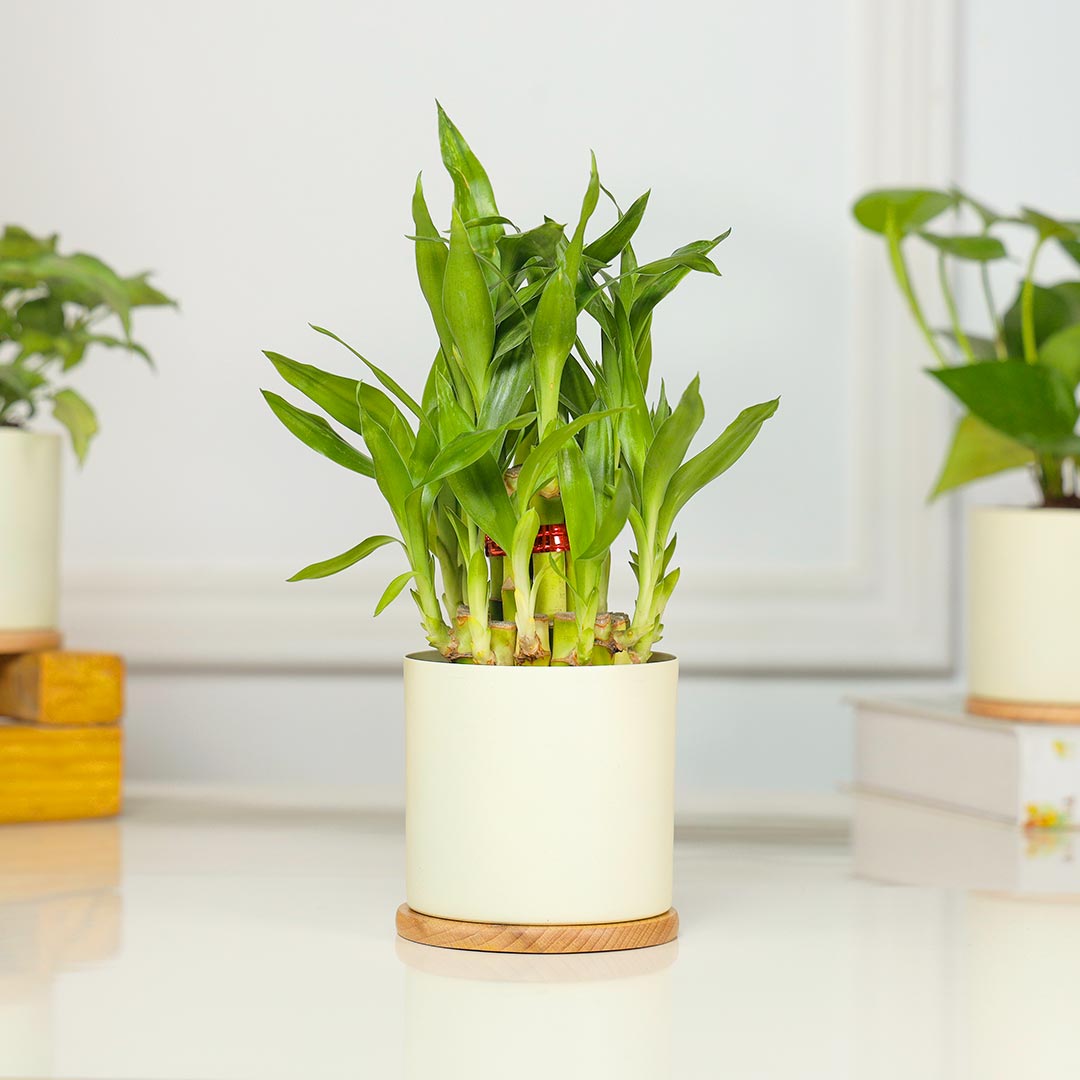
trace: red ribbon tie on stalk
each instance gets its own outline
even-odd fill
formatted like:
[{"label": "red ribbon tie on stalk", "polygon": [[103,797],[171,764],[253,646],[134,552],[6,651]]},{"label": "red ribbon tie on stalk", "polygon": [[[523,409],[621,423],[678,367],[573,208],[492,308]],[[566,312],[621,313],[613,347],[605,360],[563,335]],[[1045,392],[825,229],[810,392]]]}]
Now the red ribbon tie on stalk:
[{"label": "red ribbon tie on stalk", "polygon": [[[565,552],[570,552],[570,545],[566,525],[562,523],[540,525],[532,550],[534,554]],[[485,537],[485,551],[488,556],[497,557],[505,557],[507,553],[489,537]]]}]

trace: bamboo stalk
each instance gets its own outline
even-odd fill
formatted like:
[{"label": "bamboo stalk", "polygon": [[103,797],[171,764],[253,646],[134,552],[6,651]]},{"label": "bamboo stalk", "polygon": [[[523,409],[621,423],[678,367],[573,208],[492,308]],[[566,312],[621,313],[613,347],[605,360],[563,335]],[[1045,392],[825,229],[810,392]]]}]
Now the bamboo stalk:
[{"label": "bamboo stalk", "polygon": [[472,662],[472,648],[470,614],[469,607],[463,604],[458,606],[455,618],[454,633],[454,639],[452,643],[453,652],[450,658],[455,662]]},{"label": "bamboo stalk", "polygon": [[577,627],[575,614],[568,612],[557,612],[552,619],[552,644],[550,666],[578,666],[577,641]]},{"label": "bamboo stalk", "polygon": [[[552,616],[567,609],[566,558],[563,552],[533,554],[532,561],[534,580],[539,579],[537,592],[536,611],[540,614]],[[557,479],[553,480],[538,492],[531,503],[538,512],[541,525],[564,523],[564,512]]]},{"label": "bamboo stalk", "polygon": [[590,659],[591,666],[609,666],[612,662],[612,617],[610,612],[602,612],[597,615],[594,626],[594,644]]},{"label": "bamboo stalk", "polygon": [[515,582],[510,572],[507,568],[503,575],[501,592],[502,596],[501,611],[503,620],[512,621],[516,620],[517,608],[515,594]]},{"label": "bamboo stalk", "polygon": [[501,621],[503,616],[502,590],[505,571],[503,556],[488,556],[489,566],[490,592],[489,605],[489,618],[493,621]]},{"label": "bamboo stalk", "polygon": [[549,620],[547,616],[538,614],[534,618],[536,637],[534,642],[530,643],[532,647],[531,651],[524,654],[521,650],[522,643],[519,636],[516,653],[516,658],[518,666],[537,666],[541,667],[550,666],[551,658]]},{"label": "bamboo stalk", "polygon": [[516,625],[512,622],[497,620],[490,623],[492,651],[495,659],[495,664],[499,666],[514,666],[517,635]]},{"label": "bamboo stalk", "polygon": [[611,632],[613,659],[618,663],[620,654],[624,654],[631,645],[631,625],[629,616],[624,612],[611,613]]}]

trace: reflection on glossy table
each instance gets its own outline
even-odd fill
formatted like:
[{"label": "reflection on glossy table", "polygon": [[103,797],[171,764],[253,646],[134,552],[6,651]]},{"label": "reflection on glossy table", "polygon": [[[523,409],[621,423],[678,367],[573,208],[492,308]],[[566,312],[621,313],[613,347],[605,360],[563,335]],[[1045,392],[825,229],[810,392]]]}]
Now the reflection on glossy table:
[{"label": "reflection on glossy table", "polygon": [[[411,1080],[597,1078],[660,1080],[719,1076],[872,1080],[876,1078],[1044,1078],[1077,1075],[1080,1057],[1075,1021],[1080,1012],[1080,902],[1068,898],[1076,838],[1066,834],[1033,843],[988,824],[953,835],[928,818],[870,804],[856,813],[859,862],[880,877],[918,881],[926,860],[924,884],[888,885],[855,878],[851,846],[838,835],[794,838],[764,831],[694,830],[679,837],[676,874],[682,938],[658,949],[589,956],[497,956],[436,950],[394,939],[392,916],[402,898],[403,848],[400,820],[352,811],[195,803],[174,798],[134,800],[122,821],[0,829],[0,1077],[166,1078],[233,1077],[405,1077]],[[966,866],[980,892],[961,888]],[[1022,874],[1010,885],[1013,855]]]}]

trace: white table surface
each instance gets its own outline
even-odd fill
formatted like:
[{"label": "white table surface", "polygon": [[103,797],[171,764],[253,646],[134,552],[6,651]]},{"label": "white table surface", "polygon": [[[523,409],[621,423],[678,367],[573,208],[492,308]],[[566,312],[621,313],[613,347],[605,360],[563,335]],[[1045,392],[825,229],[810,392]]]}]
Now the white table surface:
[{"label": "white table surface", "polygon": [[679,838],[675,887],[683,925],[680,941],[656,950],[577,957],[503,957],[432,950],[394,939],[392,915],[403,898],[403,839],[400,819],[352,809],[278,808],[143,797],[119,821],[0,828],[0,1077],[142,1078],[345,1077],[499,1080],[757,1078],[1009,1080],[1075,1076],[1080,1065],[1080,904],[925,886],[888,886],[855,879],[847,841],[695,829]]}]

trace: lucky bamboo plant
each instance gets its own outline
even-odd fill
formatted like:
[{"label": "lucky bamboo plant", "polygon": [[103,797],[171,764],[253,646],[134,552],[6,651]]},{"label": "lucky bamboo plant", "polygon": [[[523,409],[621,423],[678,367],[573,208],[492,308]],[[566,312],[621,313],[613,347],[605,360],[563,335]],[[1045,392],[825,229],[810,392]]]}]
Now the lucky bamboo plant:
[{"label": "lucky bamboo plant", "polygon": [[[400,536],[373,535],[342,555],[306,567],[289,580],[319,578],[344,570],[386,544],[401,544],[408,567],[391,581],[375,609],[376,616],[410,584],[428,642],[451,660],[476,664],[566,666],[646,662],[661,636],[663,613],[680,574],[673,566],[676,515],[692,496],[737,461],[778,406],[777,399],[746,408],[710,446],[687,457],[705,412],[695,377],[672,408],[662,386],[649,404],[654,309],[690,272],[719,273],[708,255],[728,234],[691,242],[667,257],[639,265],[631,242],[646,209],[648,192],[631,204],[604,233],[585,238],[602,192],[594,157],[584,201],[572,231],[550,218],[524,231],[500,213],[485,169],[440,106],[438,120],[442,159],[455,189],[448,230],[439,231],[429,211],[419,176],[412,201],[416,270],[434,325],[438,346],[419,399],[329,330],[312,327],[344,345],[372,373],[373,383],[331,373],[273,352],[265,353],[281,376],[342,427],[362,438],[366,452],[347,440],[325,419],[264,390],[265,399],[283,424],[304,443],[348,469],[374,479],[392,511]],[[629,521],[638,594],[632,615],[609,611],[610,549]],[[584,323],[591,319],[598,344],[587,347]]]},{"label": "lucky bamboo plant", "polygon": [[[54,417],[67,428],[80,464],[84,459],[91,439],[99,431],[95,413],[85,399],[71,387],[57,388],[54,380],[80,364],[91,345],[125,349],[151,362],[148,351],[131,338],[131,311],[137,307],[175,305],[174,301],[148,283],[148,273],[122,277],[96,257],[83,253],[64,255],[57,251],[58,236],[37,237],[20,227],[8,225],[0,236],[0,426],[23,427],[44,403],[49,403]],[[102,324],[111,321],[119,325],[119,334],[107,332]]]},{"label": "lucky bamboo plant", "polygon": [[[1057,245],[1073,262],[1080,263],[1080,222],[1060,220],[1026,207],[1016,216],[1003,216],[960,190],[893,189],[872,191],[857,201],[852,212],[861,225],[884,238],[895,279],[937,364],[929,372],[965,406],[933,495],[1012,468],[1030,468],[1041,490],[1043,506],[1080,507],[1078,411],[1076,393],[1080,378],[1080,280],[1072,279],[1042,286],[1035,278],[1037,261],[1048,245]],[[912,282],[907,253],[910,243],[927,243],[936,253],[939,286],[949,326],[933,330]],[[1020,230],[1027,236],[1024,270],[1013,302],[1003,312],[995,301],[988,264],[1010,257],[1002,236]],[[976,268],[976,281],[986,309],[985,333],[975,334],[962,327],[951,277],[954,262]],[[961,227],[951,232],[931,231],[928,225],[953,210]],[[964,218],[975,221],[975,229],[963,228]]]}]

